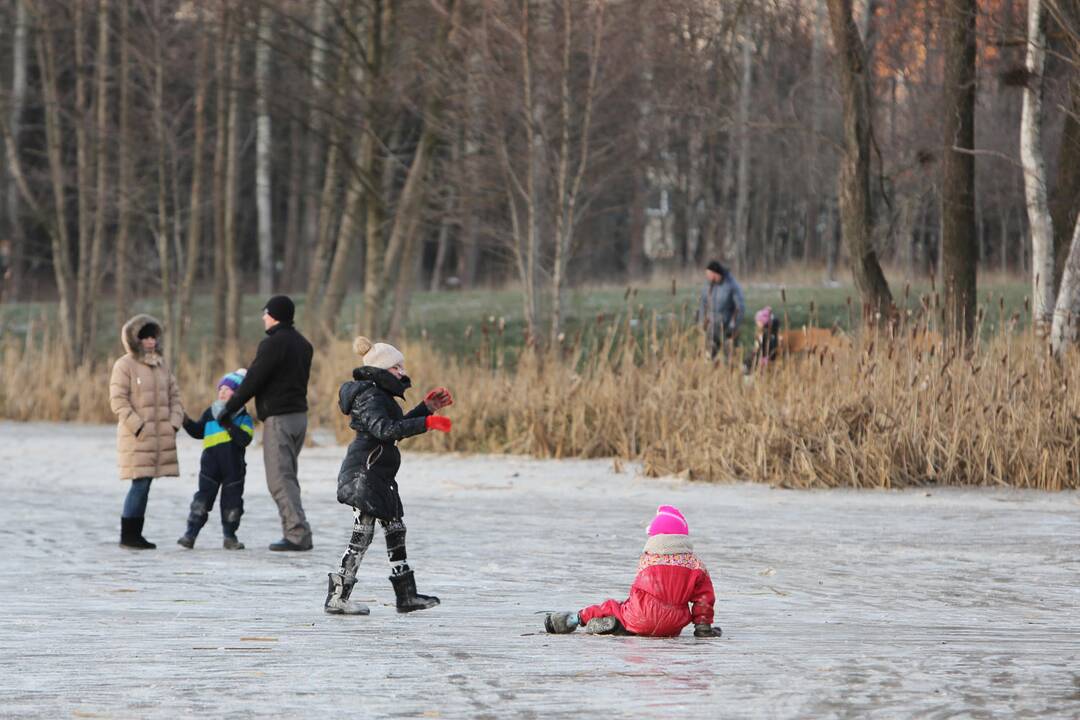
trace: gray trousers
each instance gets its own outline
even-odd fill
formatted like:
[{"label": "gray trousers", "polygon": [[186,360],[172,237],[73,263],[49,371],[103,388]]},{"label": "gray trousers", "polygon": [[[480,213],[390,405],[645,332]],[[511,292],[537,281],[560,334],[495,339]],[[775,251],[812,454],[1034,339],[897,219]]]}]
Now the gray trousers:
[{"label": "gray trousers", "polygon": [[293,543],[307,545],[312,542],[312,535],[301,502],[301,496],[298,478],[298,457],[303,447],[307,426],[307,413],[292,413],[267,418],[264,422],[263,439],[264,462],[268,489],[278,508],[281,520],[283,537]]}]

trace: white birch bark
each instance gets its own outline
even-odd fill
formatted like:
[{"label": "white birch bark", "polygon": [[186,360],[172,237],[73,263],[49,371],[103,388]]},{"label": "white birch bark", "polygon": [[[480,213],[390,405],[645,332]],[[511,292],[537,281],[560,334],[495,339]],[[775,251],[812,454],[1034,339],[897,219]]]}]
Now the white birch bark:
[{"label": "white birch bark", "polygon": [[1066,348],[1076,344],[1079,334],[1078,329],[1078,320],[1080,320],[1080,219],[1078,219],[1074,229],[1069,252],[1062,277],[1060,290],[1058,294],[1054,311],[1051,330],[1051,344],[1054,356],[1060,356]]},{"label": "white birch bark", "polygon": [[1028,38],[1025,66],[1028,74],[1027,83],[1023,92],[1020,145],[1026,203],[1032,243],[1032,321],[1037,334],[1043,338],[1050,329],[1055,302],[1053,234],[1052,221],[1047,197],[1046,170],[1041,134],[1043,78],[1045,64],[1046,38],[1042,0],[1028,0]]},{"label": "white birch bark", "polygon": [[273,290],[274,269],[271,194],[271,120],[268,109],[267,96],[269,89],[270,57],[270,14],[262,7],[258,23],[258,44],[256,50],[257,116],[256,127],[256,195],[259,263],[259,293],[267,297]]}]

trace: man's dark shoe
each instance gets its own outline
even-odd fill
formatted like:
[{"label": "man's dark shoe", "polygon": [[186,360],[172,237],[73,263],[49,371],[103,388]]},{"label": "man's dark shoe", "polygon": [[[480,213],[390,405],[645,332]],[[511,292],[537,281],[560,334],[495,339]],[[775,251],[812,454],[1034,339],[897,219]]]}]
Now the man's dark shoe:
[{"label": "man's dark shoe", "polygon": [[304,544],[297,544],[292,542],[285,538],[269,545],[269,550],[282,552],[285,551],[292,551],[296,552],[301,551],[308,551],[313,549],[313,543],[309,540]]}]

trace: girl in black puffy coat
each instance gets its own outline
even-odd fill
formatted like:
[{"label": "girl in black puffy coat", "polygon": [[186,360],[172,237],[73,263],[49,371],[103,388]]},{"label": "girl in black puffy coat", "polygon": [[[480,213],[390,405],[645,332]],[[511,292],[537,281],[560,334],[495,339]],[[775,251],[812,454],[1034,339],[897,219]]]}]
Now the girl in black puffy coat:
[{"label": "girl in black puffy coat", "polygon": [[433,413],[453,403],[451,395],[445,388],[436,388],[428,393],[424,401],[405,415],[395,398],[403,398],[411,383],[405,372],[403,354],[392,345],[372,342],[363,336],[354,341],[354,349],[363,359],[363,366],[353,370],[353,380],[343,383],[339,392],[339,406],[357,435],[349,446],[338,477],[338,501],[354,508],[354,524],[352,534],[338,571],[329,574],[329,585],[324,610],[331,614],[368,615],[368,607],[349,600],[356,581],[357,569],[373,538],[376,519],[383,527],[391,570],[390,580],[395,590],[397,611],[402,613],[429,608],[439,604],[439,598],[417,594],[414,574],[407,562],[405,545],[406,529],[402,519],[403,509],[396,480],[401,458],[395,442],[431,430],[450,432],[451,420]]}]

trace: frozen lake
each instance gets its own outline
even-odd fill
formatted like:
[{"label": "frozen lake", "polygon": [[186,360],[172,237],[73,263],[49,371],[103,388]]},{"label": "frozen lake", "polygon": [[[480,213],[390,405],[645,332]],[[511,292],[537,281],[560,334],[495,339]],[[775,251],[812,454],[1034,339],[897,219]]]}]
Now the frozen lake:
[{"label": "frozen lake", "polygon": [[[797,492],[750,485],[709,486],[634,477],[633,468],[615,474],[609,461],[537,461],[519,458],[418,455],[405,449],[400,483],[405,504],[409,555],[421,591],[442,597],[442,607],[405,616],[395,614],[380,530],[361,569],[355,597],[373,605],[370,617],[330,617],[322,612],[327,572],[335,566],[351,529],[351,512],[334,499],[342,447],[309,447],[301,457],[301,483],[316,545],[311,553],[279,554],[265,550],[281,534],[276,509],[265,488],[260,447],[250,451],[242,552],[222,551],[217,508],[192,552],[177,546],[194,488],[200,447],[185,437],[181,440],[182,478],[154,481],[145,533],[160,549],[143,553],[117,548],[119,514],[127,484],[115,479],[113,427],[2,423],[0,427],[3,556],[0,560],[0,715],[18,717],[568,717],[1080,717],[1080,496],[1003,491]],[[571,609],[628,592],[649,519],[659,503],[675,504],[685,513],[699,554],[713,574],[722,640],[620,638],[544,634],[541,610]]]}]

